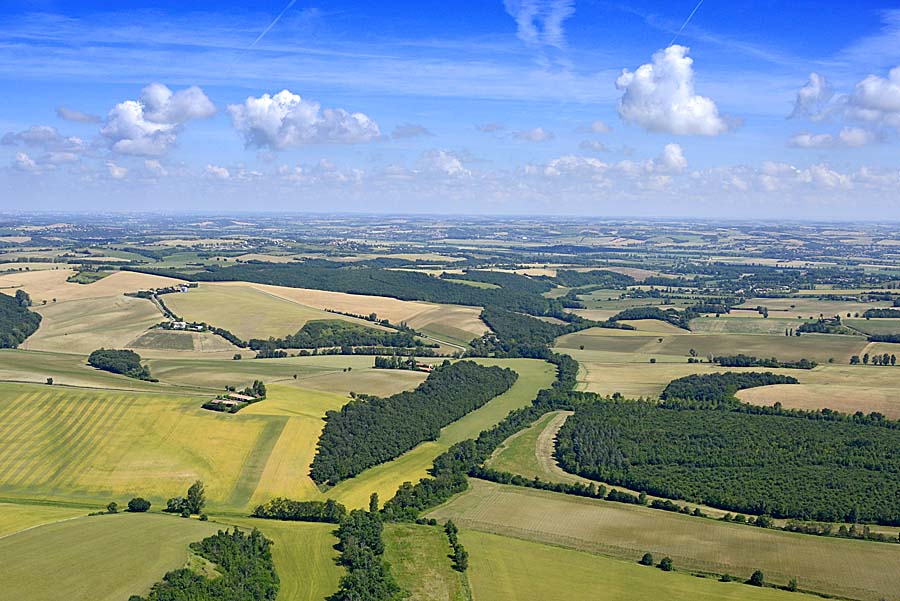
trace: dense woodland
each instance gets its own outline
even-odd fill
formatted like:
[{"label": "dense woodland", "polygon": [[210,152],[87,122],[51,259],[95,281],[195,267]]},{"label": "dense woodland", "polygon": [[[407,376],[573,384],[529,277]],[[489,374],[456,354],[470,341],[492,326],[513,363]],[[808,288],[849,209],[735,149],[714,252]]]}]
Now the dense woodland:
[{"label": "dense woodland", "polygon": [[900,429],[888,425],[878,416],[856,419],[828,419],[812,414],[781,412],[776,408],[767,413],[751,411],[749,406],[737,411],[710,409],[672,409],[648,402],[608,400],[580,405],[559,432],[556,455],[563,469],[583,476],[659,496],[701,503],[733,511],[818,521],[868,521],[893,525],[900,524]]},{"label": "dense woodland", "polygon": [[484,367],[469,361],[463,361],[452,364],[448,362],[435,368],[426,380],[413,391],[402,392],[387,398],[354,399],[337,411],[329,411],[326,415],[326,423],[319,440],[317,452],[312,464],[310,475],[317,484],[336,484],[342,480],[357,475],[366,469],[397,457],[424,441],[437,439],[441,428],[471,412],[510,388],[518,377],[513,370],[496,367]]},{"label": "dense woodland", "polygon": [[157,381],[152,378],[148,367],[141,364],[141,358],[139,354],[130,350],[99,349],[92,352],[88,358],[88,364],[95,368],[133,378],[150,381]]},{"label": "dense woodland", "polygon": [[18,290],[15,297],[0,293],[0,348],[15,348],[37,330],[41,322],[41,315],[29,310],[31,303],[29,296],[23,290]]},{"label": "dense woodland", "polygon": [[798,384],[797,378],[766,372],[725,372],[727,373],[695,374],[676,379],[670,382],[663,391],[659,397],[665,401],[675,399],[695,401],[712,404],[728,403],[734,400],[734,396],[737,391],[749,388],[779,384]]},{"label": "dense woodland", "polygon": [[232,532],[220,530],[217,534],[191,545],[191,550],[218,566],[221,573],[212,579],[186,568],[182,568],[166,573],[162,581],[154,584],[147,597],[131,596],[128,601],[275,601],[279,590],[279,579],[274,566],[271,553],[272,542],[255,529],[249,535],[235,527]]}]

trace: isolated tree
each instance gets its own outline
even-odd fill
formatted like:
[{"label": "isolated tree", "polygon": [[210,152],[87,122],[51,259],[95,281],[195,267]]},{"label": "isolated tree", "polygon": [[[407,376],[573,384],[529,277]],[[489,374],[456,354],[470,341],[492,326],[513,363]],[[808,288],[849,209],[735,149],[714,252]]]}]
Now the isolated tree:
[{"label": "isolated tree", "polygon": [[897,361],[896,356],[895,354],[891,354],[890,357],[890,364],[891,366],[895,366]]},{"label": "isolated tree", "polygon": [[52,377],[48,377],[46,380],[47,385],[53,385],[54,381]]},{"label": "isolated tree", "polygon": [[791,592],[795,592],[798,590],[798,586],[797,579],[795,578],[791,578],[787,586],[787,590]]},{"label": "isolated tree", "polygon": [[764,586],[764,573],[760,570],[755,570],[752,574],[750,578],[747,582],[747,584],[754,586],[760,587]]},{"label": "isolated tree", "polygon": [[138,512],[147,512],[152,504],[148,501],[140,497],[136,497],[131,499],[128,503],[128,511],[137,513]]},{"label": "isolated tree", "polygon": [[111,514],[117,513],[118,511],[118,506],[116,502],[110,502],[107,506],[107,512]]},{"label": "isolated tree", "polygon": [[862,360],[864,365],[868,365],[870,357],[868,353],[865,353],[863,356]]},{"label": "isolated tree", "polygon": [[857,355],[852,355],[850,359],[850,364],[852,365],[856,365],[860,364],[860,357]]},{"label": "isolated tree", "polygon": [[185,501],[185,509],[191,514],[200,514],[205,503],[205,491],[203,483],[198,480],[189,487]]},{"label": "isolated tree", "polygon": [[653,555],[650,553],[645,553],[642,557],[639,562],[640,565],[648,566],[652,566],[654,564]]},{"label": "isolated tree", "polygon": [[658,566],[661,570],[666,571],[672,571],[674,568],[673,564],[673,560],[669,557],[664,557],[660,562]]}]

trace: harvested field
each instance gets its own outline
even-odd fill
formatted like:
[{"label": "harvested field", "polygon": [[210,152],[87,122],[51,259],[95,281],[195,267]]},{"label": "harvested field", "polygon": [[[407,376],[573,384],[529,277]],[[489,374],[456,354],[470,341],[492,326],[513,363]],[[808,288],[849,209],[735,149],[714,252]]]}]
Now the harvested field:
[{"label": "harvested field", "polygon": [[80,299],[88,299],[109,296],[117,296],[142,289],[165,287],[181,281],[170,278],[134,272],[118,271],[91,284],[70,283],[65,280],[76,272],[70,269],[59,269],[0,275],[0,292],[13,295],[18,288],[24,289],[30,294],[35,305],[39,305],[46,300],[48,304],[55,298],[59,302]]}]

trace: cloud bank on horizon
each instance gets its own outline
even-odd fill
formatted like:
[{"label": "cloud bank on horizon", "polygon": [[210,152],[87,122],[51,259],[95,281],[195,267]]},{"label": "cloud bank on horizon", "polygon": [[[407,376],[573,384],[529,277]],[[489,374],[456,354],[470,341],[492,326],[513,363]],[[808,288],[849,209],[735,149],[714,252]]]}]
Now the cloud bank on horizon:
[{"label": "cloud bank on horizon", "polygon": [[[786,40],[772,23],[759,23],[760,30],[773,32],[766,44],[750,43],[721,16],[703,21],[710,4],[695,6],[690,20],[674,13],[663,18],[638,3],[626,9],[576,5],[575,0],[501,0],[477,22],[408,16],[402,31],[387,26],[395,16],[351,3],[339,14],[293,7],[232,19],[228,10],[205,13],[112,13],[86,7],[82,14],[41,14],[13,10],[0,30],[26,50],[17,59],[0,47],[0,70],[19,84],[8,108],[0,110],[0,177],[11,194],[3,209],[68,208],[74,200],[87,208],[217,208],[328,209],[428,212],[747,215],[852,217],[875,199],[888,217],[900,218],[898,134],[900,130],[900,49],[900,10],[872,7],[868,35],[847,37],[842,47],[803,54],[809,40]],[[354,41],[335,32],[383,23],[382,34]],[[167,45],[190,27],[193,33],[181,47]],[[674,34],[684,43],[659,45]]]}]

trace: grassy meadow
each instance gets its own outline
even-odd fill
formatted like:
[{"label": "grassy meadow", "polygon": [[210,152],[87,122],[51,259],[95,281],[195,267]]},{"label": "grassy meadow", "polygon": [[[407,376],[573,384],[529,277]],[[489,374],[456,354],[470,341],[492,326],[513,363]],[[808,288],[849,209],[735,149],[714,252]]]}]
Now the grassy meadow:
[{"label": "grassy meadow", "polygon": [[654,567],[639,566],[635,561],[625,561],[560,547],[465,529],[461,534],[461,540],[470,555],[469,579],[474,598],[496,601],[540,601],[563,598],[572,601],[644,601],[648,599],[665,599],[669,601],[801,601],[817,598],[809,595],[748,586],[737,583],[721,583],[712,578],[699,578],[679,572],[664,572]]},{"label": "grassy meadow", "polygon": [[[385,549],[385,559],[390,563],[392,571],[400,587],[409,592],[408,601],[467,601],[471,598],[467,594],[467,576],[452,569],[450,560],[448,556],[452,551],[442,526],[425,526],[410,524],[387,524],[384,531]],[[487,595],[484,599],[494,599]]]},{"label": "grassy meadow", "polygon": [[[792,578],[798,578],[803,589],[873,601],[893,595],[900,585],[900,571],[883,569],[900,561],[900,547],[888,544],[795,534],[682,515],[641,507],[472,480],[469,490],[427,514],[441,521],[451,518],[464,530],[474,530],[636,561],[647,551],[658,557],[670,556],[679,568],[748,578],[755,569],[763,570],[768,581],[784,585]],[[471,578],[475,595],[480,594],[474,573]],[[470,549],[472,567],[479,563],[476,554]]]}]

